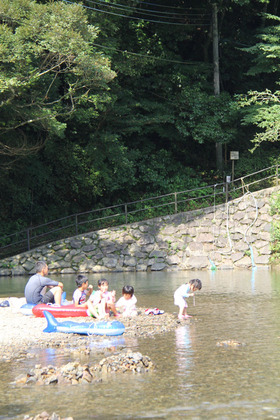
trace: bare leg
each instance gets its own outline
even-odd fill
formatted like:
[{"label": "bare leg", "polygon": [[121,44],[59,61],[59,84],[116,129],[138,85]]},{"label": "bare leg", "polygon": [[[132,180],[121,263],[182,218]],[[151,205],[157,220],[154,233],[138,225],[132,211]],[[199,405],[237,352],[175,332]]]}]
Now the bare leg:
[{"label": "bare leg", "polygon": [[192,317],[192,316],[187,314],[187,309],[185,306],[184,311],[184,315],[183,315],[185,319],[188,318]]},{"label": "bare leg", "polygon": [[179,306],[179,312],[178,317],[179,319],[183,319],[184,315],[184,311],[185,307],[183,306]]},{"label": "bare leg", "polygon": [[61,305],[62,288],[60,286],[56,286],[54,287],[50,290],[54,296],[54,300],[57,305]]},{"label": "bare leg", "polygon": [[99,313],[101,318],[103,318],[107,317],[107,316],[105,308],[105,299],[101,299],[101,301],[98,306]]},{"label": "bare leg", "polygon": [[119,314],[118,315],[117,311],[115,307],[115,304],[113,303],[107,303],[107,306],[109,309],[110,310],[113,312],[114,316],[118,316]]},{"label": "bare leg", "polygon": [[97,312],[96,308],[98,307],[94,306],[93,305],[91,301],[87,301],[87,305],[90,313],[97,319],[100,319],[101,317]]}]

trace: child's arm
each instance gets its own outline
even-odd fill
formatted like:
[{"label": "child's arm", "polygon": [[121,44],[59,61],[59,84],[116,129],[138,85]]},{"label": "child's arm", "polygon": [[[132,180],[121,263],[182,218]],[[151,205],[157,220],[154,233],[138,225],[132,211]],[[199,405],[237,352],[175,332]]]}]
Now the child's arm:
[{"label": "child's arm", "polygon": [[74,306],[77,307],[84,307],[88,305],[85,303],[79,303],[79,301],[80,297],[78,295],[74,296],[76,295],[73,295]]},{"label": "child's arm", "polygon": [[95,291],[89,298],[89,299],[95,307],[97,305],[101,302],[102,297],[101,296],[101,292],[99,291]]},{"label": "child's arm", "polygon": [[115,299],[116,293],[114,289],[111,293],[111,299],[110,299],[112,303],[114,303],[116,299],[116,297]]},{"label": "child's arm", "polygon": [[116,292],[114,290],[111,292],[107,292],[107,302],[105,303],[110,304],[116,303],[115,302],[116,299],[115,298]]},{"label": "child's arm", "polygon": [[74,294],[73,297],[74,306],[77,307],[84,307],[85,305],[86,304],[81,304],[79,303],[79,299],[80,297]]},{"label": "child's arm", "polygon": [[79,304],[79,303],[75,301],[74,305],[76,306],[74,307],[83,307],[87,306],[87,303]]},{"label": "child's arm", "polygon": [[73,294],[72,301],[73,299],[73,304],[76,306],[74,307],[78,306],[79,296],[78,296],[79,294],[77,290],[78,289],[76,289]]},{"label": "child's arm", "polygon": [[124,304],[124,300],[122,296],[116,303],[115,306],[118,311],[123,311],[125,308]]},{"label": "child's arm", "polygon": [[80,300],[82,296],[81,290],[80,292],[78,289],[74,292],[73,297],[73,302],[75,307],[87,307],[87,303],[86,302],[84,303],[80,303]]},{"label": "child's arm", "polygon": [[91,295],[93,290],[93,286],[91,285],[89,285],[86,293],[90,298]]}]

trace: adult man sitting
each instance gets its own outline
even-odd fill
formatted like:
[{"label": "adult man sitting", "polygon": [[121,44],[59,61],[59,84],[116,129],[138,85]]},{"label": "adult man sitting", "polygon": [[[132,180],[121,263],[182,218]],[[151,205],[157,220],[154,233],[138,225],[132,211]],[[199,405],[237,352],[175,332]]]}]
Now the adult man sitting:
[{"label": "adult man sitting", "polygon": [[[48,273],[48,267],[46,263],[42,261],[38,261],[35,265],[35,274],[30,278],[25,287],[25,295],[27,303],[33,304],[44,303],[55,303],[59,305],[61,304],[61,298],[63,287],[63,283],[52,280],[46,276]],[[44,294],[42,294],[43,289],[47,286],[51,289]]]}]

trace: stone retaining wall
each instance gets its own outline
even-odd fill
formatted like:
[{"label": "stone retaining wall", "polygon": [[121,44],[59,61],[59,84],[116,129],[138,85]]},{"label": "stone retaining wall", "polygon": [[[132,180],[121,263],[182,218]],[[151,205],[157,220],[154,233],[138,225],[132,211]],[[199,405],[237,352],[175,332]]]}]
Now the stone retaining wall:
[{"label": "stone retaining wall", "polygon": [[0,260],[0,275],[16,275],[32,273],[36,261],[43,260],[48,263],[50,273],[80,273],[128,271],[165,271],[188,270],[216,268],[220,269],[249,268],[253,265],[266,267],[270,266],[270,252],[271,229],[270,200],[272,193],[278,191],[278,186],[255,193],[247,193],[242,198],[232,201],[228,204],[197,211],[182,213],[118,227],[105,229],[55,242],[4,260]]}]

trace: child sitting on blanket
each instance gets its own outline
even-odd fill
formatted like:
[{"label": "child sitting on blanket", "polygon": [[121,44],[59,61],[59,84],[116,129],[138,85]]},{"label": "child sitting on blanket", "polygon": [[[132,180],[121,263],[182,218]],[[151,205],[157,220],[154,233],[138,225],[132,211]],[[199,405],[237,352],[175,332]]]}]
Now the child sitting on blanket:
[{"label": "child sitting on blanket", "polygon": [[134,289],[132,286],[126,285],[128,286],[124,286],[122,290],[122,294],[123,296],[117,301],[116,306],[117,309],[124,317],[135,316],[137,315],[136,304],[137,300],[134,294]]},{"label": "child sitting on blanket", "polygon": [[95,306],[99,305],[100,308],[104,308],[101,311],[101,315],[104,316],[109,317],[110,313],[111,310],[116,318],[120,315],[116,312],[115,301],[115,294],[116,294],[114,290],[110,292],[108,290],[109,284],[107,280],[105,279],[101,279],[99,280],[98,281],[98,288],[99,290],[94,292],[90,297],[90,300],[94,307]]},{"label": "child sitting on blanket", "polygon": [[88,309],[88,315],[91,315],[98,319],[101,319],[102,315],[102,308],[98,307],[98,305],[94,305],[90,300],[86,300],[87,296],[91,294],[92,292],[93,287],[92,285],[88,285],[88,279],[86,276],[82,275],[78,275],[76,279],[77,289],[74,291],[73,296],[73,302],[75,306],[76,307],[81,306],[79,307],[84,307]]}]

